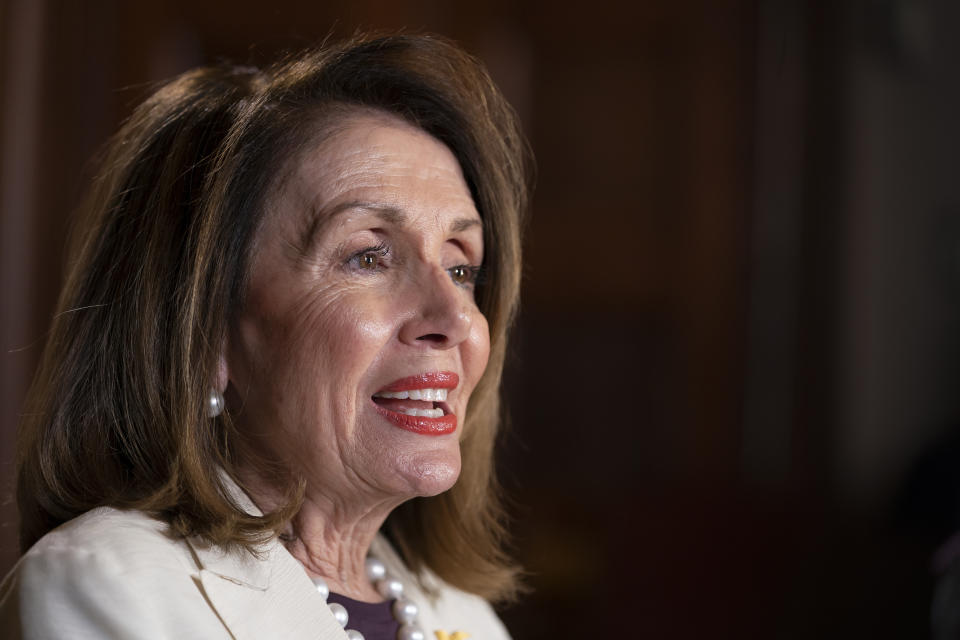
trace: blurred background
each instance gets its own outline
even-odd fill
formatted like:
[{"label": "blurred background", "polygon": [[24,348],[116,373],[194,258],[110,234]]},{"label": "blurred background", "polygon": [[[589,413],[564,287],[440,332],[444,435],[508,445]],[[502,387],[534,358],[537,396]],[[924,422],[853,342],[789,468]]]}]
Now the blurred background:
[{"label": "blurred background", "polygon": [[341,0],[329,1],[115,0],[3,0],[0,4],[0,488],[0,574],[16,561],[15,511],[10,501],[13,442],[20,404],[39,354],[61,278],[65,230],[93,170],[88,160],[155,82],[217,58],[260,65],[281,53],[362,28],[428,31],[448,35],[483,60],[520,115],[539,161],[539,177],[527,239],[523,306],[506,377],[511,416],[499,466],[514,504],[517,555],[529,571],[533,594],[501,613],[517,640],[599,637],[733,638],[927,637],[937,572],[951,563],[949,539],[960,526],[960,193],[955,175],[960,144],[960,4],[952,0],[644,0],[632,2]]}]

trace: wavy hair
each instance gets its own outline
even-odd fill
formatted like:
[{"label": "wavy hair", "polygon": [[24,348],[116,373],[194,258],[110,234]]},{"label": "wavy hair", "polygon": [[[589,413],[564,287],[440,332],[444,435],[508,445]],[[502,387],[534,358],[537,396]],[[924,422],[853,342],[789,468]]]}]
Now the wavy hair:
[{"label": "wavy hair", "polygon": [[289,486],[285,506],[262,516],[249,515],[232,500],[220,469],[236,481],[238,433],[228,414],[212,419],[205,414],[206,399],[230,320],[243,303],[250,258],[267,199],[301,151],[315,143],[324,129],[355,110],[380,110],[400,117],[443,142],[457,159],[484,224],[486,281],[477,289],[477,302],[490,327],[491,351],[488,367],[471,398],[461,442],[462,470],[458,482],[446,494],[407,501],[390,515],[385,528],[413,570],[429,569],[450,584],[491,599],[509,598],[517,588],[517,569],[504,551],[504,516],[492,456],[501,418],[499,391],[509,329],[518,306],[522,232],[533,162],[515,116],[479,62],[445,39],[430,36],[392,35],[380,37],[363,36],[296,55],[264,71],[234,67],[199,68],[170,81],[139,106],[106,148],[100,172],[77,220],[68,254],[68,271],[42,359],[30,390],[17,441],[17,499],[21,517],[21,546],[24,551],[53,527],[97,506],[141,509],[165,520],[176,536],[199,536],[224,548],[243,547],[251,551],[281,530],[299,508],[303,486]]}]

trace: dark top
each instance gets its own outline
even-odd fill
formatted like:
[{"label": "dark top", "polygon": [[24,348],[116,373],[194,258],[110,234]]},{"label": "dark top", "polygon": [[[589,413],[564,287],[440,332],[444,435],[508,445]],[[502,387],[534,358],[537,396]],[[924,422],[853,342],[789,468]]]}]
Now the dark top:
[{"label": "dark top", "polygon": [[328,603],[338,603],[345,607],[348,613],[348,622],[345,628],[356,630],[364,636],[364,640],[396,640],[399,627],[399,623],[395,620],[392,612],[393,600],[377,603],[362,602],[331,592],[328,598]]}]

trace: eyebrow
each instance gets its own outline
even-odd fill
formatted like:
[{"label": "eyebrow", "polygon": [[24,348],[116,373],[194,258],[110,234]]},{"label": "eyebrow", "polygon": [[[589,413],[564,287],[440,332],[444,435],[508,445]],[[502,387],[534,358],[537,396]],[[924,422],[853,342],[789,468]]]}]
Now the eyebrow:
[{"label": "eyebrow", "polygon": [[395,207],[384,205],[380,205],[359,201],[347,201],[336,205],[329,209],[324,209],[317,206],[310,206],[306,224],[300,235],[300,251],[305,254],[314,243],[318,235],[329,226],[346,211],[357,209],[368,211],[387,222],[402,225],[406,218],[405,213]]},{"label": "eyebrow", "polygon": [[451,232],[461,232],[476,226],[482,226],[482,222],[479,218],[470,217],[466,218],[460,218],[455,221],[451,227]]},{"label": "eyebrow", "polygon": [[[363,201],[347,201],[336,205],[327,210],[314,207],[310,208],[309,220],[302,233],[300,246],[304,251],[313,245],[318,234],[346,211],[358,209],[369,213],[388,223],[403,227],[408,217],[404,211],[394,206]],[[476,226],[483,226],[482,220],[476,217],[463,217],[455,220],[449,229],[453,233],[459,233]]]}]

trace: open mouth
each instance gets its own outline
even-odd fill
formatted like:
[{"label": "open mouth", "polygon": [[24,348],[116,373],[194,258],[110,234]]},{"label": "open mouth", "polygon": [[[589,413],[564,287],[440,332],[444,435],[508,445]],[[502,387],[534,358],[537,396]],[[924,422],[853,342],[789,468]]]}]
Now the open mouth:
[{"label": "open mouth", "polygon": [[378,412],[395,425],[407,430],[429,435],[440,435],[456,431],[457,417],[447,403],[448,391],[456,387],[459,381],[458,375],[452,373],[442,372],[433,374],[424,374],[396,381],[373,395],[372,400]]},{"label": "open mouth", "polygon": [[414,417],[421,417],[438,418],[451,413],[449,406],[446,404],[447,390],[443,389],[426,388],[416,390],[389,392],[379,392],[373,396],[373,401],[379,406],[395,412]]}]

